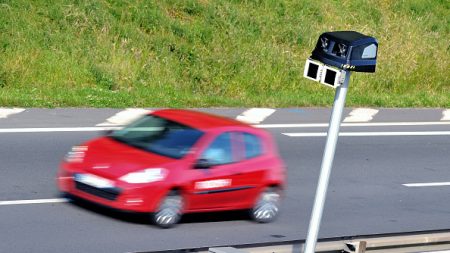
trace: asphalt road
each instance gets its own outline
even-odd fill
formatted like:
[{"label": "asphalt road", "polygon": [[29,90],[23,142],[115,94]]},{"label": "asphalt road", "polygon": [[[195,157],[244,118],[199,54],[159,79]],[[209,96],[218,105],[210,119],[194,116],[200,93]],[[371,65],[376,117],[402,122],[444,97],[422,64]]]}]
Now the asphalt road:
[{"label": "asphalt road", "polygon": [[[145,223],[147,218],[142,215],[121,213],[81,203],[56,203],[13,205],[0,205],[0,252],[132,252],[302,239],[306,236],[326,137],[290,137],[283,133],[309,133],[326,132],[326,127],[316,127],[280,127],[268,129],[276,139],[282,156],[288,165],[288,187],[282,213],[278,220],[270,224],[256,224],[250,221],[240,212],[189,215],[183,218],[182,223],[173,229],[160,229]],[[320,234],[321,238],[331,237],[443,229],[450,229],[450,203],[448,199],[450,186],[424,187],[405,187],[405,183],[450,182],[450,134],[432,136],[378,136],[340,137],[333,168]],[[74,132],[61,132],[0,133],[0,201],[60,198],[54,180],[58,163],[70,147],[98,135],[96,131]],[[34,109],[0,120],[0,129],[43,127],[94,126],[118,110],[47,110]],[[440,110],[381,110],[371,122],[433,122],[437,124],[426,124],[399,126],[346,126],[341,128],[341,132],[436,132],[450,131],[450,121],[440,121]],[[280,109],[261,124],[300,123],[327,123],[330,109]],[[241,109],[213,111],[233,118],[240,113]]]}]

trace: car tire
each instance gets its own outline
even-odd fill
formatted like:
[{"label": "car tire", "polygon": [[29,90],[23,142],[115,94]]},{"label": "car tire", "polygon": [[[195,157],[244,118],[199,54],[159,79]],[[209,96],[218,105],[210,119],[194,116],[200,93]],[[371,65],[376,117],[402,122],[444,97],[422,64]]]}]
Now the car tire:
[{"label": "car tire", "polygon": [[168,195],[163,198],[157,210],[153,213],[151,217],[152,219],[152,223],[162,228],[168,228],[172,227],[178,223],[181,218],[184,204],[183,198],[179,193],[175,191],[171,191]]},{"label": "car tire", "polygon": [[254,207],[250,211],[250,215],[251,219],[259,223],[268,223],[274,221],[278,217],[280,208],[281,198],[281,193],[279,189],[272,187],[262,192],[261,193],[256,201]]}]

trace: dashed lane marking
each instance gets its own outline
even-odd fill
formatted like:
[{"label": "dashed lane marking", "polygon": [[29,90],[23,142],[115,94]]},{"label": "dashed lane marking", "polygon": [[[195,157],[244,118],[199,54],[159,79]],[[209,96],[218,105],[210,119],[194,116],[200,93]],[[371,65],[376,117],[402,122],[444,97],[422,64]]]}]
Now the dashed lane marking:
[{"label": "dashed lane marking", "polygon": [[344,122],[368,122],[372,120],[373,118],[379,111],[375,109],[365,108],[358,108],[356,109],[355,109],[348,114],[351,116],[346,117],[344,120]]},{"label": "dashed lane marking", "polygon": [[22,108],[0,108],[0,119],[2,118],[6,118],[11,115],[14,114],[20,113],[26,110]]},{"label": "dashed lane marking", "polygon": [[105,122],[97,124],[96,126],[112,126],[125,125],[137,119],[142,116],[151,112],[151,110],[144,109],[140,108],[129,108],[127,109],[119,112],[114,115],[106,120]]},{"label": "dashed lane marking", "polygon": [[402,184],[403,186],[410,187],[429,187],[446,186],[450,186],[450,182],[431,182],[429,183],[412,183]]},{"label": "dashed lane marking", "polygon": [[265,108],[252,108],[250,109],[245,111],[240,115],[237,116],[236,119],[243,122],[251,124],[258,124],[261,122],[276,111],[275,109]]},{"label": "dashed lane marking", "polygon": [[441,121],[450,121],[450,109],[446,109],[448,110],[444,110],[442,113],[442,116]]},{"label": "dashed lane marking", "polygon": [[53,199],[43,199],[25,200],[14,200],[4,201],[0,201],[0,206],[15,205],[35,204],[39,204],[58,203],[64,203],[69,201],[68,199],[64,198],[55,198]]}]

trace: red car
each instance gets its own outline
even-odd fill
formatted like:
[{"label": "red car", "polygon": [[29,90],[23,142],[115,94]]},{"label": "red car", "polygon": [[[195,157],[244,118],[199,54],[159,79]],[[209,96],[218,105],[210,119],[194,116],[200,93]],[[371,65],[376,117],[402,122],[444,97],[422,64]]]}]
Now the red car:
[{"label": "red car", "polygon": [[172,109],[151,112],[122,129],[72,148],[66,156],[60,167],[57,177],[58,186],[62,192],[103,205],[121,210],[150,213],[151,220],[160,227],[170,227],[177,223],[183,213],[248,209],[252,218],[259,222],[270,222],[279,214],[280,199],[285,183],[285,166],[278,154],[272,137],[265,131],[232,119],[195,111]]}]

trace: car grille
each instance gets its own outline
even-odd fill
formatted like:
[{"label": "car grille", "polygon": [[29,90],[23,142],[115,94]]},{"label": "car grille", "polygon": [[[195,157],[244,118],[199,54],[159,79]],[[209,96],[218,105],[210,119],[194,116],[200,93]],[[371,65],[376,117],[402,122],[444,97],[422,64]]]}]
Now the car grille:
[{"label": "car grille", "polygon": [[98,197],[113,201],[114,199],[115,201],[120,194],[121,190],[122,189],[116,188],[98,188],[79,182],[75,181],[75,188],[79,190],[90,194]]}]

